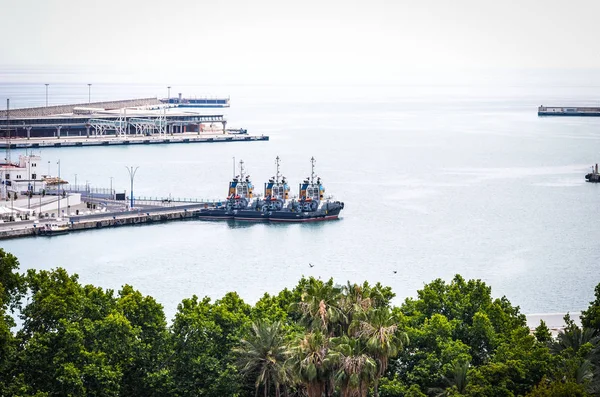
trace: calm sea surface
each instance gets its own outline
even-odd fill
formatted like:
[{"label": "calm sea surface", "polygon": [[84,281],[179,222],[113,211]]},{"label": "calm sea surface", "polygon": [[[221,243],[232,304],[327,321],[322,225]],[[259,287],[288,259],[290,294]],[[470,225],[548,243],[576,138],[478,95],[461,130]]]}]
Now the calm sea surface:
[{"label": "calm sea surface", "polygon": [[[76,233],[63,236],[1,241],[0,246],[19,257],[22,268],[50,269],[60,266],[80,275],[81,282],[116,289],[127,283],[159,300],[170,318],[181,300],[194,294],[218,298],[228,291],[237,291],[247,302],[254,303],[264,292],[275,293],[286,287],[293,287],[301,276],[332,277],[337,281],[379,281],[394,288],[398,303],[435,278],[451,279],[454,274],[481,279],[492,286],[495,297],[505,295],[525,313],[578,311],[586,308],[600,279],[600,185],[584,183],[584,175],[593,163],[600,162],[600,118],[539,118],[535,113],[538,105],[591,104],[600,96],[600,87],[573,85],[493,85],[479,86],[341,86],[319,87],[287,86],[182,86],[171,89],[172,96],[181,91],[185,96],[231,95],[231,108],[227,110],[230,128],[244,127],[252,134],[269,134],[270,142],[87,148],[41,149],[41,155],[53,174],[60,158],[63,178],[106,188],[111,178],[118,191],[128,189],[127,165],[139,165],[134,188],[137,195],[207,198],[224,198],[232,171],[232,158],[243,159],[258,189],[275,172],[274,158],[281,156],[283,172],[297,193],[297,182],[310,174],[310,156],[317,158],[317,173],[323,180],[328,192],[346,204],[342,220],[320,224],[284,225],[192,221]],[[11,97],[11,108],[45,104],[44,81],[34,82],[30,83],[0,82],[0,107]],[[166,85],[95,84],[92,88],[92,100],[166,95]],[[87,102],[87,84],[51,84],[49,103]]]}]

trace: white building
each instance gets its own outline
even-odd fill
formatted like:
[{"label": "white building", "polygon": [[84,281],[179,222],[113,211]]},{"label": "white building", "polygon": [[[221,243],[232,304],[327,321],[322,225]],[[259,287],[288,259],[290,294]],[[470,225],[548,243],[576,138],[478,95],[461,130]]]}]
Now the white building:
[{"label": "white building", "polygon": [[7,162],[0,163],[0,200],[5,200],[9,198],[8,194],[21,193],[29,191],[39,192],[45,188],[45,183],[43,180],[46,175],[41,175],[41,171],[42,161],[40,156],[32,155],[24,156],[20,155],[18,164]]}]

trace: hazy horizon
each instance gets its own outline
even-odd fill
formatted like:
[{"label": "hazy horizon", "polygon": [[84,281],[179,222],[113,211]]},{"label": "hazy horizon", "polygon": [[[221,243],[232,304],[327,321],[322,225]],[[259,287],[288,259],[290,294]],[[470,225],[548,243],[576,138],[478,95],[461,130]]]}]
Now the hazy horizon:
[{"label": "hazy horizon", "polygon": [[[39,68],[40,78],[68,81],[69,73],[47,72],[56,69],[79,71],[92,68],[94,82],[180,83],[227,84],[360,84],[410,83],[415,80],[442,84],[446,81],[480,79],[479,74],[502,73],[513,79],[515,74],[535,75],[538,70],[560,71],[564,74],[600,69],[600,53],[593,51],[600,29],[596,22],[596,15],[600,14],[600,2],[574,1],[567,7],[557,1],[513,1],[498,3],[464,0],[450,3],[430,1],[415,2],[401,1],[308,1],[301,4],[266,0],[251,2],[236,1],[224,3],[201,1],[91,1],[84,4],[71,0],[50,0],[39,4],[32,1],[0,0],[4,15],[0,31],[3,37],[17,37],[0,43],[0,68]],[[3,74],[2,81],[16,76]]]}]

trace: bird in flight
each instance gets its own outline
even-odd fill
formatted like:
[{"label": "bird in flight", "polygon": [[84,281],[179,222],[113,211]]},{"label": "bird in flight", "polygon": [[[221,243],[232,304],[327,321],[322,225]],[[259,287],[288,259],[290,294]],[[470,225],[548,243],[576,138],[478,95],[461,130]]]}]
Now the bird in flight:
[{"label": "bird in flight", "polygon": [[309,264],[309,268],[310,266],[311,268],[315,266],[310,263]]},{"label": "bird in flight", "polygon": [[398,272],[395,270],[392,272],[395,274]]}]

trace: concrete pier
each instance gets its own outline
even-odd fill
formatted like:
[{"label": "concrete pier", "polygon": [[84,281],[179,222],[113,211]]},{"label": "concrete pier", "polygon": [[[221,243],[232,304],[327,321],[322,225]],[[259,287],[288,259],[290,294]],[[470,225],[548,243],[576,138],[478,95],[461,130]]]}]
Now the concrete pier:
[{"label": "concrete pier", "polygon": [[179,133],[174,135],[128,136],[112,136],[92,137],[88,138],[87,136],[62,137],[28,138],[22,138],[10,139],[10,142],[6,141],[0,141],[0,149],[5,149],[10,145],[11,149],[33,148],[56,147],[108,146],[117,145],[137,145],[183,143],[210,143],[268,141],[270,137],[265,135],[227,134]]},{"label": "concrete pier", "polygon": [[[201,209],[210,205],[206,203],[200,203],[198,204],[192,204],[175,206],[167,208],[141,208],[130,211],[110,212],[106,212],[67,217],[65,218],[70,223],[70,232],[95,229],[157,223],[179,220],[188,220],[198,218]],[[39,235],[41,228],[48,218],[37,221],[30,220],[26,221],[14,222],[0,223],[0,240],[23,237],[31,237]]]}]

